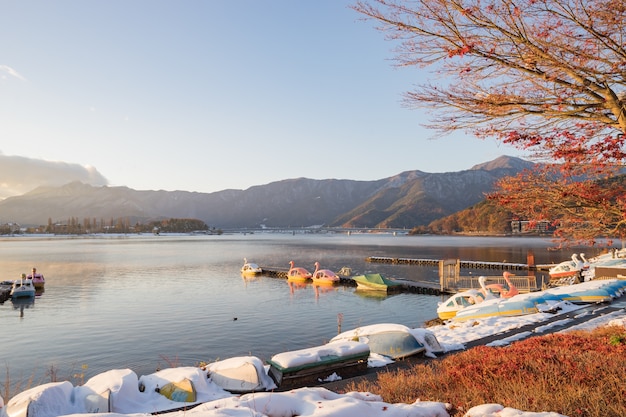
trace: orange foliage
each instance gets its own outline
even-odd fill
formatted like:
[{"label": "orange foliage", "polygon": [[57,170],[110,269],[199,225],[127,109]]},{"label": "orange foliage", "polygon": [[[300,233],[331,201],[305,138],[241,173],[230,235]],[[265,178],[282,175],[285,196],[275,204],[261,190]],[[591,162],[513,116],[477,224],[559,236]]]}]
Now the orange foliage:
[{"label": "orange foliage", "polygon": [[360,383],[349,386],[347,390],[368,391],[382,396],[385,401],[411,403],[418,399],[452,403],[455,409],[454,413],[461,415],[472,406],[488,403],[496,403],[526,411],[551,411],[570,416],[616,416],[626,415],[626,390],[622,382],[626,367],[626,333],[624,327],[607,327],[588,332],[584,331],[535,337],[504,347],[478,347],[404,370],[381,373],[375,383]]}]

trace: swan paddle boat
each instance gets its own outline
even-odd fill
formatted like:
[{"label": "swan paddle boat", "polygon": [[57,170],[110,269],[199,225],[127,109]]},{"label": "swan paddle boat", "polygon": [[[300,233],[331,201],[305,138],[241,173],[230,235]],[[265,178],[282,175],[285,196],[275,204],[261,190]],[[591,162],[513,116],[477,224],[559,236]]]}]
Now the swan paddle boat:
[{"label": "swan paddle boat", "polygon": [[510,298],[514,296],[519,294],[518,290],[511,281],[510,278],[511,274],[507,271],[502,274],[506,284],[500,284],[500,283],[485,285],[485,288],[489,290],[493,293],[497,293],[500,298]]},{"label": "swan paddle boat", "polygon": [[611,279],[609,280],[594,280],[581,283],[556,287],[545,290],[544,293],[555,295],[566,301],[576,304],[598,303],[609,302],[622,294],[626,285],[626,280]]},{"label": "swan paddle boat", "polygon": [[338,275],[332,271],[327,269],[320,269],[319,270],[320,266],[319,262],[315,262],[315,269],[313,273],[311,278],[314,284],[319,285],[333,285],[341,281]]},{"label": "swan paddle boat", "polygon": [[28,298],[35,297],[36,290],[32,281],[32,279],[27,278],[25,274],[22,274],[22,277],[20,279],[13,282],[10,292],[11,299],[22,298]]},{"label": "swan paddle boat", "polygon": [[255,263],[248,262],[246,258],[244,258],[244,263],[240,271],[243,276],[254,276],[258,275],[262,273],[262,268],[260,267]]},{"label": "swan paddle boat", "polygon": [[550,303],[543,297],[539,294],[532,294],[520,294],[508,299],[495,298],[483,301],[483,302],[474,306],[467,307],[459,311],[453,319],[455,321],[462,321],[482,319],[490,317],[505,317],[518,316],[537,313],[541,311],[548,311],[552,308],[553,302],[561,302],[558,297],[550,297]]},{"label": "swan paddle boat", "polygon": [[27,276],[27,278],[32,279],[33,284],[35,288],[35,289],[40,290],[38,289],[43,289],[45,284],[45,279],[42,273],[37,273],[37,269],[36,268],[32,268],[32,272],[31,274]]},{"label": "swan paddle boat", "polygon": [[454,294],[444,301],[439,303],[437,310],[438,317],[442,320],[446,320],[451,319],[456,316],[457,312],[465,308],[478,304],[484,300],[484,296],[481,291],[474,289],[469,289],[471,290],[464,291]]},{"label": "swan paddle boat", "polygon": [[309,271],[302,267],[295,267],[293,261],[290,261],[290,268],[287,274],[288,281],[295,282],[304,282],[311,279],[312,275]]},{"label": "swan paddle boat", "polygon": [[549,274],[552,279],[559,279],[563,278],[574,277],[580,275],[584,267],[584,263],[579,259],[577,254],[572,254],[571,260],[562,262],[555,266],[549,269]]}]

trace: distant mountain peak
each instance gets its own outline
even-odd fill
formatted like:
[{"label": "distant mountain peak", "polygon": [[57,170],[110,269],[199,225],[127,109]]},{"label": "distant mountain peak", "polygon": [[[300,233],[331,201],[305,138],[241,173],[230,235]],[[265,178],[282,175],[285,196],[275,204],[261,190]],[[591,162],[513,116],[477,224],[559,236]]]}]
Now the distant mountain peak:
[{"label": "distant mountain peak", "polygon": [[389,187],[399,187],[403,185],[407,182],[417,179],[426,175],[427,174],[423,172],[418,170],[411,171],[405,171],[401,173],[394,176],[388,178],[386,186]]},{"label": "distant mountain peak", "polygon": [[525,169],[530,168],[535,165],[534,163],[517,157],[508,156],[504,155],[497,158],[493,160],[473,166],[470,170],[481,170],[490,171],[498,169],[508,169],[521,170]]}]

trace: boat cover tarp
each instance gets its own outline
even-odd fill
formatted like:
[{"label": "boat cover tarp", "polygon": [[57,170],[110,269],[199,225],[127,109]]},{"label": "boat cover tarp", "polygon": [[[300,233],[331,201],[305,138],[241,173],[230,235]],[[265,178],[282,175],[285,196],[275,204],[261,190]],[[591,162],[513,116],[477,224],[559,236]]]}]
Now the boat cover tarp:
[{"label": "boat cover tarp", "polygon": [[[370,274],[365,274],[358,277],[364,277],[364,280],[370,283],[374,284],[390,286],[401,285],[400,283],[390,280],[386,278],[382,275],[378,273],[374,273]],[[357,278],[356,276],[355,279]]]}]

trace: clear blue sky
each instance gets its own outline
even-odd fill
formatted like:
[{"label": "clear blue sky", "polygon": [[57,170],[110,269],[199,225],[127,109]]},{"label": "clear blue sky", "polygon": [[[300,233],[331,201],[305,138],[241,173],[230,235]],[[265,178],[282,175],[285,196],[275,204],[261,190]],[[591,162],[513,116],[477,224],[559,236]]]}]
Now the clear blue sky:
[{"label": "clear blue sky", "polygon": [[462,134],[433,140],[433,133],[420,126],[429,118],[425,112],[401,107],[402,94],[429,77],[427,69],[393,67],[393,45],[348,6],[352,1],[338,0],[177,0],[54,0],[0,0],[0,154],[93,166],[114,186],[122,185],[137,189],[158,189],[209,192],[232,188],[239,189],[295,177],[373,180],[416,169],[428,172],[460,171],[502,155],[517,155],[514,149]]}]

